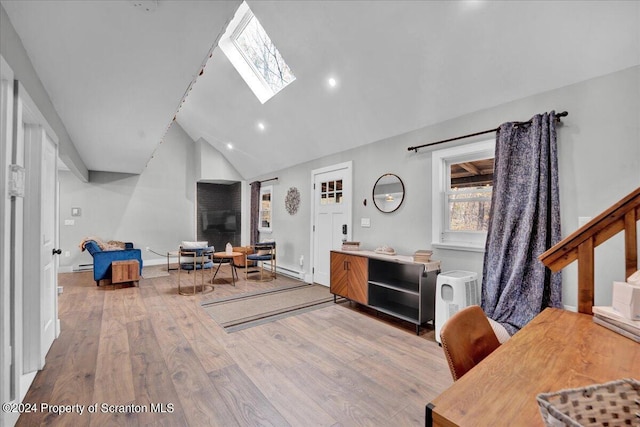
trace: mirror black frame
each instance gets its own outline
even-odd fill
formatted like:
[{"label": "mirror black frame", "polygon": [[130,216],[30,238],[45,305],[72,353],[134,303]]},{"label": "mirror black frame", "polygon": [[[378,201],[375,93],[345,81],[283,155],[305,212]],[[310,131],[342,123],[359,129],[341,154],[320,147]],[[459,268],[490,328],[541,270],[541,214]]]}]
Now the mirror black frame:
[{"label": "mirror black frame", "polygon": [[[391,173],[386,173],[380,176],[374,185],[372,192],[372,195],[374,204],[379,211],[385,213],[391,213],[396,211],[402,204],[404,200],[405,196],[405,187],[403,182],[401,178],[395,174]],[[383,210],[378,204],[376,200],[376,188],[379,182],[386,177],[395,177],[400,182],[402,189],[402,196],[398,204],[394,209],[390,210]]]}]

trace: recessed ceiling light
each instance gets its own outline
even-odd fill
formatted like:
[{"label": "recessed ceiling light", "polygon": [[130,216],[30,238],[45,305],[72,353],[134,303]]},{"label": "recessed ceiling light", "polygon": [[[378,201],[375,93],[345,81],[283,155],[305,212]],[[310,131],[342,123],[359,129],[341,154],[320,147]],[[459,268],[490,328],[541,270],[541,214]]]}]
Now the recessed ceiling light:
[{"label": "recessed ceiling light", "polygon": [[228,150],[232,150],[233,148],[233,144],[231,143],[227,143],[226,146]]},{"label": "recessed ceiling light", "polygon": [[328,83],[330,87],[336,87],[337,83],[336,79],[332,77],[328,79]]},{"label": "recessed ceiling light", "polygon": [[463,8],[461,9],[468,11],[477,9],[484,5],[484,0],[465,0],[460,2],[459,1],[459,5]]},{"label": "recessed ceiling light", "polygon": [[265,124],[262,122],[258,122],[258,124],[257,125],[260,130],[263,131],[265,130]]}]

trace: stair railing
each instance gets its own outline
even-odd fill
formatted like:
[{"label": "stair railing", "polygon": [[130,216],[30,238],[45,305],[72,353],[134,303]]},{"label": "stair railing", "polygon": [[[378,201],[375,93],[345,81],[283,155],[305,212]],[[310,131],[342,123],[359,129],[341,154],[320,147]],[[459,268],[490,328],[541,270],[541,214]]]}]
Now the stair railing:
[{"label": "stair railing", "polygon": [[625,279],[638,269],[638,240],[636,223],[640,220],[640,186],[638,188],[539,256],[539,260],[555,273],[574,261],[578,260],[578,312],[592,314],[592,307],[594,303],[594,249],[598,246],[621,231],[625,231]]}]

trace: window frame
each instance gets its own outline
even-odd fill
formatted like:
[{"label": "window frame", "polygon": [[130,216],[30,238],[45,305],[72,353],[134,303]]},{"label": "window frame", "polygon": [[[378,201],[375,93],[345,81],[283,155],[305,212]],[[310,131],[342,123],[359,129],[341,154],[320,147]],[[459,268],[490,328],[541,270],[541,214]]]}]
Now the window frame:
[{"label": "window frame", "polygon": [[495,157],[495,139],[491,139],[439,150],[432,151],[432,246],[436,248],[464,250],[484,253],[487,233],[483,231],[453,231],[448,229],[449,219],[448,206],[449,208],[450,168],[451,164],[459,163]]},{"label": "window frame", "polygon": [[236,41],[248,25],[252,19],[256,20],[282,58],[282,55],[275,45],[258,19],[244,0],[239,7],[224,33],[219,40],[218,45],[258,99],[263,104],[296,80],[290,66],[281,58],[291,73],[292,80],[276,91],[267,83],[265,79],[256,68],[255,65]]},{"label": "window frame", "polygon": [[[260,188],[259,202],[258,225],[258,231],[262,233],[273,233],[273,184],[268,186],[264,186]],[[263,208],[263,195],[270,194],[269,207],[268,211],[270,215],[270,219],[269,226],[267,227],[262,226],[262,221],[263,213],[267,210]]]}]

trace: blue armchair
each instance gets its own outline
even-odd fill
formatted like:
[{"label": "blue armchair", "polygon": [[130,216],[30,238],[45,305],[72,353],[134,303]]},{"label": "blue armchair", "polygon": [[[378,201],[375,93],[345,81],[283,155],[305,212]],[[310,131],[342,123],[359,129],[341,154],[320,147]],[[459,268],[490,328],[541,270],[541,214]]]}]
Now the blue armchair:
[{"label": "blue armchair", "polygon": [[83,243],[83,247],[93,256],[93,267],[94,279],[98,287],[100,284],[99,280],[111,279],[111,264],[113,261],[130,260],[138,260],[140,271],[140,275],[142,275],[143,264],[141,254],[141,249],[133,249],[133,243],[125,242],[125,249],[119,250],[102,250],[96,241],[92,240],[88,240]]}]

